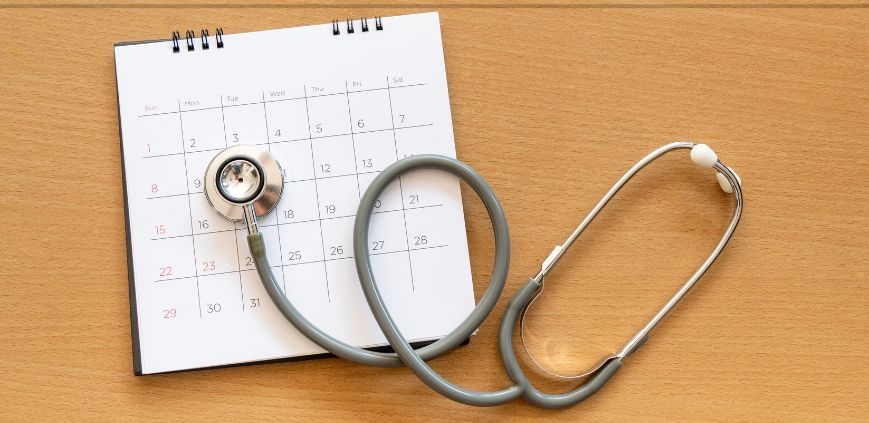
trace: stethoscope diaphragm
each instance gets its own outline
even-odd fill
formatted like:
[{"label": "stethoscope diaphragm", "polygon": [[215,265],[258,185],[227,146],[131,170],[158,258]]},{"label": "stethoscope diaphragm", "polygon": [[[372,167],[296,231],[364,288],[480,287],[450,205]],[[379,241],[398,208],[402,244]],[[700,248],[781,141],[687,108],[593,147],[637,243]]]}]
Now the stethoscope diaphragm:
[{"label": "stethoscope diaphragm", "polygon": [[249,145],[237,145],[226,149],[217,154],[208,165],[204,176],[206,198],[216,212],[226,218],[235,221],[245,219],[245,208],[252,208],[258,218],[265,216],[276,206],[283,192],[283,181],[281,165],[268,151]]}]

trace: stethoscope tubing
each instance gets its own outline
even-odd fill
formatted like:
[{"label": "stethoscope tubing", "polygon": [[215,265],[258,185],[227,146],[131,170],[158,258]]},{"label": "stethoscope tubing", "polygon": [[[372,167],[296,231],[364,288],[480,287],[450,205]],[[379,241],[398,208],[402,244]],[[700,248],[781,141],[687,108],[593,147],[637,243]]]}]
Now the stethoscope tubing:
[{"label": "stethoscope tubing", "polygon": [[436,155],[417,155],[399,161],[389,166],[374,178],[360,201],[354,224],[354,254],[357,272],[365,297],[376,321],[398,357],[430,388],[455,401],[474,406],[494,406],[515,400],[523,394],[522,386],[514,385],[499,391],[489,392],[476,391],[461,387],[446,380],[428,365],[421,351],[416,351],[403,335],[385,304],[376,282],[368,249],[368,231],[375,202],[392,182],[406,172],[419,169],[435,169],[448,172],[464,180],[477,194],[483,203],[491,220],[494,234],[495,252],[492,276],[489,284],[480,301],[468,316],[449,334],[445,337],[447,345],[456,346],[481,325],[495,305],[504,287],[509,268],[510,254],[509,232],[505,214],[494,192],[482,176],[466,164],[448,157]]},{"label": "stethoscope tubing", "polygon": [[[367,231],[374,202],[391,180],[407,170],[423,167],[437,167],[439,163],[443,167],[453,169],[479,193],[492,219],[495,236],[496,254],[489,286],[471,313],[454,329],[447,335],[431,344],[419,349],[414,353],[423,361],[430,360],[450,351],[469,338],[490,314],[503,291],[509,267],[509,233],[505,216],[499,202],[485,180],[471,168],[461,162],[442,156],[427,155],[414,157],[400,161],[387,168],[372,182],[361,201],[359,208],[366,207],[367,212],[358,214],[354,234],[354,246],[357,269],[361,279],[368,277],[372,282],[369,288],[376,288],[367,247]],[[248,235],[248,242],[252,258],[258,273],[269,296],[286,319],[314,343],[335,355],[360,364],[378,367],[404,367],[404,361],[395,353],[374,352],[350,345],[330,335],[309,321],[283,292],[270,267],[261,233]],[[391,323],[397,334],[397,326],[380,300],[379,312],[372,310],[374,314]],[[363,285],[366,296],[379,295],[366,291]]]},{"label": "stethoscope tubing", "polygon": [[[735,173],[716,159],[713,167],[731,184],[736,201],[732,220],[713,252],[688,281],[643,330],[630,340],[622,352],[605,360],[582,384],[563,394],[546,394],[534,387],[525,375],[516,356],[512,341],[516,324],[522,313],[541,291],[544,277],[586,225],[596,216],[611,197],[636,173],[653,160],[670,151],[694,147],[694,143],[668,143],[642,160],[621,179],[616,184],[562,247],[557,247],[554,260],[547,259],[539,275],[528,280],[508,303],[499,328],[499,350],[504,367],[514,385],[497,391],[478,391],[465,388],[448,381],[430,367],[426,362],[454,349],[478,329],[492,311],[504,288],[509,268],[510,245],[507,221],[499,201],[485,179],[469,166],[453,158],[436,155],[419,155],[403,159],[387,167],[374,178],[361,199],[355,219],[353,244],[356,269],[364,295],[374,318],[395,353],[374,352],[350,345],[330,335],[309,321],[284,294],[271,270],[261,234],[253,233],[248,236],[250,251],[258,273],[269,296],[285,318],[314,343],[336,356],[361,364],[378,367],[399,367],[406,365],[427,386],[453,401],[476,406],[497,406],[521,397],[535,405],[546,408],[563,408],[580,402],[597,392],[622,367],[622,361],[644,344],[648,334],[697,281],[715,260],[731,237],[742,212],[742,185]],[[486,208],[492,223],[495,245],[495,255],[490,282],[479,302],[465,319],[447,335],[431,344],[415,350],[401,332],[387,307],[376,282],[368,249],[368,231],[375,203],[389,185],[403,174],[418,169],[434,169],[451,173],[466,182],[478,195]]]}]

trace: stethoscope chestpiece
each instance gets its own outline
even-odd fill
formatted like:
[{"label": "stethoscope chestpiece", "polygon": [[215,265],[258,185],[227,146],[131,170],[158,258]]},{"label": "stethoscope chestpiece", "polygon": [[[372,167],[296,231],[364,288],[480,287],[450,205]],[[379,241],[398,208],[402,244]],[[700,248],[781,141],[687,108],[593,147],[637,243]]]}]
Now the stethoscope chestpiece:
[{"label": "stethoscope chestpiece", "polygon": [[282,194],[283,188],[282,170],[277,160],[269,152],[250,145],[237,145],[223,150],[214,157],[207,167],[204,180],[206,197],[209,203],[216,212],[226,218],[234,221],[245,220],[251,233],[256,232],[256,218],[265,216],[276,206]]}]

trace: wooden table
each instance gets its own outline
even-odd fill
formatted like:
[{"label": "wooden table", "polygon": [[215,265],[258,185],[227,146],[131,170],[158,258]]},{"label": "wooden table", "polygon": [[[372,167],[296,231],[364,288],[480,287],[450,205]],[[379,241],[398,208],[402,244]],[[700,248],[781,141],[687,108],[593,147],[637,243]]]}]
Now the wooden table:
[{"label": "wooden table", "polygon": [[[3,164],[0,281],[0,415],[2,420],[334,420],[494,420],[548,417],[588,421],[750,420],[759,421],[859,420],[869,413],[865,382],[869,376],[869,231],[869,74],[869,9],[846,0],[830,4],[709,1],[707,5],[634,3],[506,6],[459,3],[375,5],[232,7],[189,3],[94,5],[63,1],[50,7],[19,0],[0,9],[0,154]],[[743,178],[747,207],[736,236],[709,273],[602,392],[580,405],[564,411],[543,411],[520,401],[494,409],[477,409],[453,403],[429,391],[407,369],[371,369],[332,359],[138,377],[132,375],[123,203],[112,44],[118,41],[164,38],[173,30],[221,26],[231,33],[325,22],[335,18],[440,10],[458,155],[485,175],[499,194],[510,219],[514,252],[508,294],[513,292],[630,164],[666,141],[690,139],[710,143]],[[549,279],[549,288],[530,314],[531,347],[549,365],[563,371],[579,370],[622,345],[695,269],[725,227],[733,200],[719,191],[710,172],[700,172],[682,153],[655,163],[620,194]],[[469,345],[433,363],[450,380],[478,389],[496,389],[509,383],[496,354],[497,318],[492,318]],[[466,212],[478,296],[484,286],[492,257],[490,227],[480,202],[465,190]],[[541,387],[554,392],[572,385],[535,378]]]}]

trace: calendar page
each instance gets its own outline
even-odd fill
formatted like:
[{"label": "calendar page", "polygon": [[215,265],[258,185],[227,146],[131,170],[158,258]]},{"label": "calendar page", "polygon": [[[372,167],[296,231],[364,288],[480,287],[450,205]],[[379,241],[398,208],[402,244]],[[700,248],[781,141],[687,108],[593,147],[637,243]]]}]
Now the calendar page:
[{"label": "calendar page", "polygon": [[[424,152],[456,157],[438,15],[430,13],[353,22],[355,31],[349,34],[346,21],[340,21],[336,36],[332,24],[206,37],[210,48],[204,50],[198,33],[192,40],[192,52],[182,36],[178,53],[170,41],[119,44],[115,48],[126,202],[134,361],[136,375],[323,354],[323,350],[298,333],[276,309],[261,284],[248,251],[245,227],[213,212],[203,193],[205,166],[221,149],[246,143],[270,151],[283,166],[284,192],[274,211],[259,220],[273,269],[286,294],[308,319],[342,341],[367,348],[387,344],[369,311],[354,269],[352,229],[359,198],[380,170],[399,159]],[[435,171],[419,171],[402,176],[377,200],[371,226],[369,250],[380,289],[406,338],[426,342],[443,336],[463,320],[475,305],[458,179]]]}]

